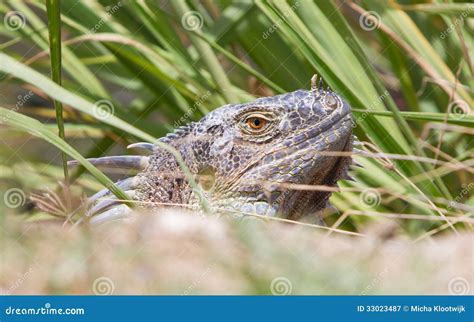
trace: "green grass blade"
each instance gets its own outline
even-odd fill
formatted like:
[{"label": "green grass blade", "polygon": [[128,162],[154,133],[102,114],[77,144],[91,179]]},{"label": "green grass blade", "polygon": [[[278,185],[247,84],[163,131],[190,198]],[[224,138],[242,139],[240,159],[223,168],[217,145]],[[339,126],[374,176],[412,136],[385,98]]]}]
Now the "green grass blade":
[{"label": "green grass blade", "polygon": [[14,112],[0,106],[0,123],[2,123],[22,131],[29,133],[34,136],[39,137],[52,144],[72,158],[79,161],[81,165],[89,171],[103,186],[107,188],[118,198],[122,200],[129,200],[128,196],[118,187],[104,174],[100,171],[87,160],[76,150],[37,120],[31,118],[18,113]]},{"label": "green grass blade", "polygon": [[400,5],[400,9],[407,11],[413,11],[426,13],[431,14],[438,14],[453,15],[467,17],[474,17],[474,4],[470,3],[419,3],[421,4],[405,5]]},{"label": "green grass blade", "polygon": [[[47,0],[46,2],[48,17],[49,38],[50,44],[51,74],[54,82],[61,86],[61,36],[60,5],[58,0]],[[63,115],[63,107],[61,102],[54,100],[54,104],[56,112],[56,120],[58,128],[59,136],[62,140],[65,140],[64,122]],[[69,184],[69,179],[66,155],[64,151],[62,154],[63,168],[66,184]]]},{"label": "green grass blade", "polygon": [[[389,30],[393,32],[392,38],[395,36],[405,43],[413,52],[412,58],[417,57],[416,62],[430,75],[438,80],[446,80],[453,84],[457,81],[454,74],[446,64],[429,41],[410,17],[404,12],[398,8],[383,6],[380,2],[371,0],[365,0],[369,8],[380,14],[380,22]],[[462,87],[458,86],[453,94],[455,99],[464,99],[468,104],[472,105],[472,98],[466,90]],[[449,95],[451,95],[452,89],[440,83],[441,88]],[[357,4],[352,6],[357,9]],[[405,51],[409,54],[411,52]]]},{"label": "green grass blade", "polygon": [[[200,54],[201,58],[213,77],[217,87],[221,93],[229,103],[235,103],[239,101],[225,72],[211,48],[206,42],[199,38],[191,30],[187,30],[190,39],[196,49]],[[171,3],[180,17],[184,19],[188,16],[193,13],[188,6],[183,0],[176,0]],[[197,15],[196,19],[200,19],[199,24],[203,23],[201,16]],[[195,29],[195,32],[200,32],[199,28],[187,28],[190,29]]]},{"label": "green grass blade", "polygon": [[[108,93],[104,88],[99,80],[95,76],[80,60],[70,48],[63,48],[62,53],[63,67],[66,73],[80,85],[79,89],[84,88],[88,93],[101,98],[109,98]],[[19,30],[23,35],[30,39],[38,46],[44,50],[49,52],[48,35],[48,28],[40,18],[24,3],[18,1],[12,2],[12,6],[17,10],[23,13],[28,21],[32,25],[32,29],[26,24],[24,28]]]},{"label": "green grass blade", "polygon": [[208,36],[203,33],[202,34],[196,33],[196,35],[205,41],[213,48],[217,51],[221,53],[227,58],[249,74],[254,76],[270,88],[274,90],[278,93],[283,93],[286,91],[259,72],[250,66],[222,47],[213,40]]},{"label": "green grass blade", "polygon": [[[407,120],[416,120],[426,122],[435,122],[452,124],[464,126],[470,128],[474,128],[474,116],[466,114],[448,114],[447,118],[445,113],[413,112],[399,112],[402,117]],[[389,111],[372,111],[361,109],[351,109],[356,115],[365,114],[377,115],[382,116],[392,117],[395,115]]]},{"label": "green grass blade", "polygon": [[131,125],[127,122],[111,114],[104,118],[98,117],[97,108],[94,104],[79,96],[56,84],[46,77],[26,65],[20,63],[11,57],[3,53],[0,53],[0,71],[14,76],[38,88],[47,94],[52,98],[57,100],[93,117],[93,118],[98,119],[102,122],[149,142],[155,141],[155,138],[135,127]]}]

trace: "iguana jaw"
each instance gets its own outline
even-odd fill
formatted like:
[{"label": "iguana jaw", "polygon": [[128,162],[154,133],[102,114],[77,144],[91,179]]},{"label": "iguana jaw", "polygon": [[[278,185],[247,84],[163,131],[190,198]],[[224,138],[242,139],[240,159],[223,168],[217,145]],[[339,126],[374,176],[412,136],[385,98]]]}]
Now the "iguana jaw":
[{"label": "iguana jaw", "polygon": [[[312,173],[308,174],[308,180],[307,185],[315,187],[322,186],[329,187],[333,187],[337,185],[337,181],[348,177],[348,168],[352,161],[351,156],[339,156],[337,152],[352,152],[352,135],[347,135],[345,144],[338,148],[333,144],[333,148],[320,152],[314,161],[314,164],[320,164],[325,166],[313,168]],[[296,220],[309,214],[316,214],[323,209],[327,207],[328,199],[332,193],[322,189],[318,191],[310,189],[306,190],[290,190],[287,196],[280,205],[279,210],[287,218]]]}]

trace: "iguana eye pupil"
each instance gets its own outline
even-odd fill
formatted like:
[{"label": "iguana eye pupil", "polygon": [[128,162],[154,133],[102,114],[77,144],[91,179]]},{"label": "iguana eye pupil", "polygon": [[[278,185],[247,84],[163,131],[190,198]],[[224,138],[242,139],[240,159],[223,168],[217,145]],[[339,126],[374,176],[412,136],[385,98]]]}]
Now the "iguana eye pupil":
[{"label": "iguana eye pupil", "polygon": [[251,128],[255,130],[259,130],[263,128],[265,125],[267,121],[265,119],[257,117],[252,117],[248,119],[247,118],[247,123]]}]

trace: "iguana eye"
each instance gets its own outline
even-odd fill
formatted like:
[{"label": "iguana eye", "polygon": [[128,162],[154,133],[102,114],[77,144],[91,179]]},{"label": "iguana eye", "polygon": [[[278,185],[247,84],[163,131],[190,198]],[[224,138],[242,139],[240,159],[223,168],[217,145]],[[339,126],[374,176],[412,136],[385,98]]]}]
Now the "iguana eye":
[{"label": "iguana eye", "polygon": [[268,121],[265,119],[261,117],[251,117],[247,118],[246,122],[249,127],[254,130],[260,130],[264,128]]},{"label": "iguana eye", "polygon": [[235,119],[244,139],[255,142],[261,142],[270,138],[277,134],[277,131],[273,131],[278,119],[277,113],[269,108],[267,110],[262,108],[258,110],[243,111],[243,113],[236,115]]}]

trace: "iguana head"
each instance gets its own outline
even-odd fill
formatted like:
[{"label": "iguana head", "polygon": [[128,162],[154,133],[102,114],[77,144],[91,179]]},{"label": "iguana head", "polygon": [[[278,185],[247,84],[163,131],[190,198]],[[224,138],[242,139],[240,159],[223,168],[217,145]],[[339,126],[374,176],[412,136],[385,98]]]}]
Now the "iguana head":
[{"label": "iguana head", "polygon": [[332,151],[352,151],[352,132],[350,107],[343,99],[333,92],[318,87],[311,90],[301,90],[277,96],[261,98],[249,103],[227,105],[213,111],[199,121],[188,126],[177,135],[172,135],[162,140],[178,149],[189,167],[196,177],[211,205],[219,209],[231,209],[263,215],[279,215],[289,218],[297,218],[325,207],[330,193],[318,191],[293,190],[288,188],[287,184],[318,185],[334,186],[337,180],[345,175],[351,157],[331,154]]},{"label": "iguana head", "polygon": [[[213,111],[200,120],[180,128],[158,141],[176,149],[198,183],[212,209],[217,211],[226,210],[297,219],[304,215],[315,213],[326,207],[330,192],[324,191],[293,189],[287,185],[322,185],[335,186],[338,179],[345,177],[351,156],[333,153],[339,151],[352,151],[352,132],[350,106],[339,96],[331,91],[314,87],[310,90],[301,90],[277,96],[261,98],[249,103],[226,105]],[[145,169],[135,178],[121,183],[123,188],[134,190],[133,197],[145,203],[152,202],[159,206],[164,203],[193,205],[198,208],[200,196],[195,189],[191,189],[188,180],[172,155],[157,145],[141,145],[153,151],[152,156],[137,158],[129,157],[129,163]],[[115,157],[114,164],[123,157]]]}]

